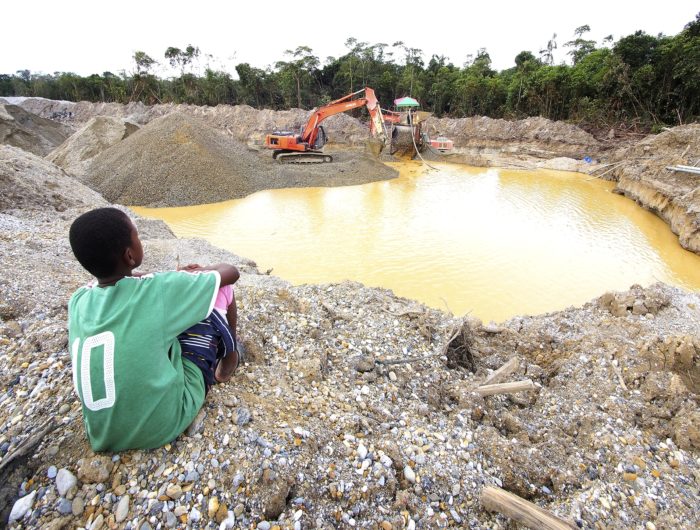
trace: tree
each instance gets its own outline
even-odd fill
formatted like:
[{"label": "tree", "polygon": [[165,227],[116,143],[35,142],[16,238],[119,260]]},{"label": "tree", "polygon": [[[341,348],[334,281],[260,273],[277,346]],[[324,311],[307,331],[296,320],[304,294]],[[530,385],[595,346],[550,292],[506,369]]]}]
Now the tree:
[{"label": "tree", "polygon": [[585,33],[590,32],[590,28],[588,25],[584,25],[577,28],[574,32],[575,39],[567,42],[563,45],[572,49],[567,54],[571,56],[574,65],[578,63],[581,59],[590,53],[595,50],[595,41],[584,39],[583,36]]},{"label": "tree", "polygon": [[317,57],[312,53],[312,49],[307,46],[298,46],[295,51],[289,50],[285,50],[285,55],[289,56],[293,59],[289,61],[278,61],[276,65],[283,79],[292,79],[296,94],[297,108],[302,108],[302,85],[307,84],[310,79],[312,79],[313,71],[317,68],[319,61]]},{"label": "tree", "polygon": [[168,47],[165,52],[164,56],[173,68],[179,68],[181,76],[184,76],[185,70],[187,66],[192,64],[193,60],[197,59],[200,54],[199,48],[190,44],[184,50],[174,47]]},{"label": "tree", "polygon": [[133,56],[133,59],[136,65],[136,71],[137,75],[148,75],[152,67],[158,63],[143,51],[136,51]]},{"label": "tree", "polygon": [[540,50],[540,56],[545,64],[552,65],[554,61],[553,54],[553,50],[557,49],[557,45],[556,40],[558,34],[554,33],[551,39],[547,43],[546,48]]}]

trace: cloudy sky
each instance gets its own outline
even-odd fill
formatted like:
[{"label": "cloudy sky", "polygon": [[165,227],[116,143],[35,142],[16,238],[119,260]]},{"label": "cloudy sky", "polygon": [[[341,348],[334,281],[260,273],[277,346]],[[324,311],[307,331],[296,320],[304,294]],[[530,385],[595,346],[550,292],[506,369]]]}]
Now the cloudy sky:
[{"label": "cloudy sky", "polygon": [[[497,71],[511,67],[516,54],[523,50],[540,51],[555,32],[559,48],[555,57],[558,63],[566,58],[565,42],[572,39],[575,28],[587,24],[592,30],[587,36],[600,43],[608,34],[617,39],[640,29],[651,34],[675,35],[694,18],[699,9],[697,3],[689,0],[666,0],[661,7],[638,0],[591,0],[574,2],[548,0],[471,2],[467,0],[382,2],[343,1],[299,2],[296,9],[290,1],[246,2],[131,0],[104,2],[80,0],[36,0],[32,2],[10,2],[0,7],[0,73],[10,74],[22,69],[46,73],[69,71],[82,75],[110,71],[114,73],[134,71],[133,54],[139,49],[165,65],[164,52],[168,46],[183,48],[192,43],[211,57],[200,62],[234,73],[233,65],[243,62],[263,68],[285,58],[284,51],[308,45],[323,63],[330,56],[340,56],[346,52],[345,43],[349,36],[370,44],[402,41],[409,47],[422,49],[426,62],[432,54],[443,55],[459,67],[480,48],[486,48]],[[163,76],[172,73],[163,68],[158,73]]]}]

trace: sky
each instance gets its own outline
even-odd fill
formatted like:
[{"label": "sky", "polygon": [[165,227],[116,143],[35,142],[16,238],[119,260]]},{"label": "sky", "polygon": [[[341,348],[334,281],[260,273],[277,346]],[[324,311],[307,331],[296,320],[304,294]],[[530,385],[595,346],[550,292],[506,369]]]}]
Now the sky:
[{"label": "sky", "polygon": [[[199,68],[209,67],[235,74],[234,65],[248,61],[253,67],[264,68],[287,58],[284,51],[307,45],[324,65],[328,56],[338,57],[347,52],[345,41],[351,37],[367,44],[404,42],[406,46],[421,49],[426,63],[433,54],[446,56],[454,65],[461,66],[482,47],[490,54],[493,69],[502,70],[514,66],[514,58],[522,49],[538,54],[556,32],[555,63],[567,59],[564,43],[574,38],[574,29],[587,24],[592,30],[585,36],[601,44],[604,37],[612,35],[615,40],[639,30],[652,34],[676,35],[700,10],[697,3],[690,0],[666,0],[663,4],[629,0],[529,1],[483,0],[477,3],[464,0],[383,2],[298,2],[269,0],[264,2],[153,0],[121,0],[117,2],[35,0],[31,2],[4,2],[0,10],[0,73],[10,74],[26,69],[34,73],[73,72],[82,76],[108,71],[133,73],[133,52],[143,51],[163,65],[154,72],[163,77],[174,75],[163,56],[169,46],[183,49],[190,43],[201,51]],[[404,61],[397,49],[397,60]]]}]

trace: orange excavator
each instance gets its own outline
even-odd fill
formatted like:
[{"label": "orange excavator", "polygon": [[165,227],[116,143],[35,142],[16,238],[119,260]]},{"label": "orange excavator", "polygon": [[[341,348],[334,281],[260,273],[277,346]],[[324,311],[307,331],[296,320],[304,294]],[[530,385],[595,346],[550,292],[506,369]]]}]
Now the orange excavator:
[{"label": "orange excavator", "polygon": [[315,110],[299,133],[283,131],[275,131],[265,137],[265,147],[273,150],[273,158],[280,162],[291,163],[315,163],[332,162],[332,156],[323,153],[322,149],[327,141],[327,136],[321,122],[331,116],[354,109],[366,106],[370,115],[370,134],[380,142],[379,151],[383,148],[386,139],[382,111],[373,89],[366,87],[361,90],[347,95]]}]

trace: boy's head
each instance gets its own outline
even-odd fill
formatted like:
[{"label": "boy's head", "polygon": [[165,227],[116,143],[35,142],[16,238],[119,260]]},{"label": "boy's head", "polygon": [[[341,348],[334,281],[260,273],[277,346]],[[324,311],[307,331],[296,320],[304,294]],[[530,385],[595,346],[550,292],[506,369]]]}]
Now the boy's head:
[{"label": "boy's head", "polygon": [[143,258],[143,251],[135,226],[124,212],[115,208],[99,208],[81,215],[72,223],[69,233],[69,239],[71,247],[76,258],[85,269],[97,278],[106,278],[119,274],[127,274],[140,265]]}]

